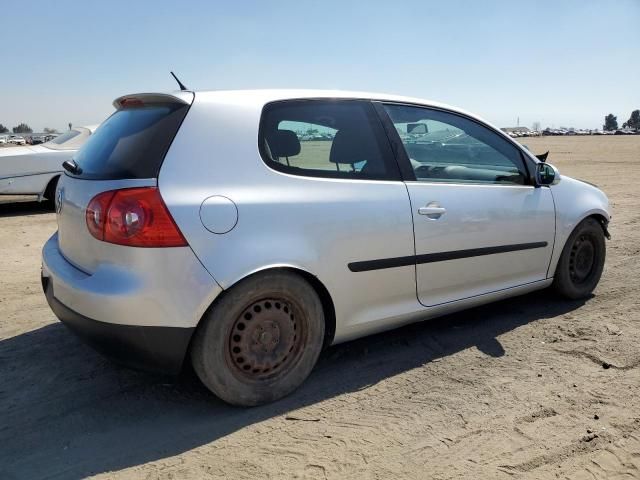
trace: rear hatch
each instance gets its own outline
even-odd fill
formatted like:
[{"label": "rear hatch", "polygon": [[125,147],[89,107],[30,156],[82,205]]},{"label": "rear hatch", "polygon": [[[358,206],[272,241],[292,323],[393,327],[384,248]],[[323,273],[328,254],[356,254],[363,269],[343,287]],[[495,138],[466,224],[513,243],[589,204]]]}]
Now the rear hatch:
[{"label": "rear hatch", "polygon": [[96,196],[104,192],[137,187],[155,187],[162,162],[193,101],[193,94],[188,91],[174,94],[140,94],[123,96],[115,101],[116,112],[103,123],[73,157],[72,161],[77,168],[70,168],[61,179],[56,197],[59,248],[66,259],[80,269],[88,273],[93,273],[99,265],[106,263],[113,265],[126,264],[134,253],[133,248],[103,241],[93,236],[87,225],[87,207]]}]

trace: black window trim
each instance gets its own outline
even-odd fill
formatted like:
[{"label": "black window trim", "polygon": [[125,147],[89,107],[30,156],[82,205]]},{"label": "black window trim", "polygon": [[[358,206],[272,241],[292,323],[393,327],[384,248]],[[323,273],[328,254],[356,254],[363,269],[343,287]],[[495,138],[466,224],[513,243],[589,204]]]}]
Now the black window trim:
[{"label": "black window trim", "polygon": [[[347,97],[302,97],[276,100],[265,103],[260,114],[258,133],[258,149],[262,160],[267,168],[286,174],[307,178],[323,178],[335,180],[379,182],[400,182],[404,181],[400,165],[389,141],[384,122],[377,111],[373,101],[369,98]],[[386,165],[391,166],[391,170],[385,178],[346,176],[342,174],[348,172],[341,172],[310,170],[288,166],[272,160],[267,152],[263,141],[264,137],[264,120],[266,112],[275,105],[280,105],[290,103],[306,103],[315,101],[326,102],[357,102],[363,105],[367,116],[371,123],[374,136],[377,140]]]},{"label": "black window trim", "polygon": [[[526,153],[523,152],[523,148],[511,138],[502,134],[493,127],[477,119],[461,113],[444,108],[416,103],[400,101],[372,100],[372,102],[388,136],[391,147],[401,172],[403,181],[407,182],[436,183],[417,179],[415,172],[411,165],[404,145],[389,115],[383,105],[392,105],[423,108],[423,109],[437,111],[460,117],[481,126],[498,135],[516,148],[519,153],[521,161],[527,175],[526,182],[524,185],[506,183],[502,184],[495,183],[486,185],[505,186],[537,186],[531,172],[535,169],[535,165],[529,165],[533,162]],[[461,181],[459,182],[447,182],[450,183],[470,184],[466,182]],[[438,182],[440,185],[445,183]]]}]

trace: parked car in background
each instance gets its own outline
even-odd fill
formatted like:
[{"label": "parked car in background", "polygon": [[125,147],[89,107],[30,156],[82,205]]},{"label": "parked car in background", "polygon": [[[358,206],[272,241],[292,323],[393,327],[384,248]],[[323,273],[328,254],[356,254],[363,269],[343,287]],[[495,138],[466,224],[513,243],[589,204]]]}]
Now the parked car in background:
[{"label": "parked car in background", "polygon": [[97,349],[129,365],[176,373],[189,358],[202,382],[219,397],[236,405],[257,405],[283,397],[298,387],[311,372],[324,346],[550,286],[568,299],[586,298],[595,288],[603,270],[609,211],[607,196],[595,186],[564,176],[489,123],[459,109],[419,99],[387,95],[333,91],[267,90],[128,95],[114,101],[116,110],[65,166],[56,201],[58,230],[43,247],[42,284],[47,299],[56,316]]},{"label": "parked car in background", "polygon": [[25,141],[23,137],[13,137],[10,142],[15,144],[15,138],[20,138],[22,146],[0,150],[0,195],[10,195],[33,194],[38,195],[39,202],[44,199],[52,201],[58,180],[63,170],[62,163],[70,158],[89,137],[97,126],[76,127],[46,143],[38,145],[24,145]]},{"label": "parked car in background", "polygon": [[0,144],[7,144],[7,137],[5,136],[0,136]]},{"label": "parked car in background", "polygon": [[14,144],[17,145],[26,145],[26,139],[22,136],[15,136],[15,135],[10,137],[8,143]]},{"label": "parked car in background", "polygon": [[25,137],[27,144],[32,145],[36,145],[44,143],[46,139],[45,135],[30,135],[26,137]]}]

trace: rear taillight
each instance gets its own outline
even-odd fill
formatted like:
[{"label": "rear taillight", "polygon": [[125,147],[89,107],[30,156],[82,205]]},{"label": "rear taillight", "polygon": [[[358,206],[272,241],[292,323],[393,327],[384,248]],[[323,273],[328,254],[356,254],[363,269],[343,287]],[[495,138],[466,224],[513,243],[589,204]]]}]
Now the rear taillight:
[{"label": "rear taillight", "polygon": [[87,226],[93,237],[106,242],[122,245],[140,247],[170,247],[187,246],[186,241],[171,216],[156,187],[141,187],[124,189],[104,192],[97,195],[90,201],[85,214]]},{"label": "rear taillight", "polygon": [[105,217],[110,203],[116,191],[108,191],[98,195],[91,200],[86,210],[85,215],[87,226],[92,235],[100,240],[104,240],[104,233]]},{"label": "rear taillight", "polygon": [[133,97],[128,97],[121,100],[120,101],[120,105],[122,108],[131,107],[139,107],[144,106],[144,102],[141,100],[137,98]]}]

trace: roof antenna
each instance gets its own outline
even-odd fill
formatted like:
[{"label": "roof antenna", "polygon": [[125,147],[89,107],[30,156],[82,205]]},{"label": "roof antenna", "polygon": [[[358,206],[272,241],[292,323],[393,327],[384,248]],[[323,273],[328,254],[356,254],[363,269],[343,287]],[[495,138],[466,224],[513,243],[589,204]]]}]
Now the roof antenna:
[{"label": "roof antenna", "polygon": [[183,84],[182,83],[174,73],[173,71],[170,71],[171,74],[179,85],[181,91],[185,91],[188,90],[186,86]]}]

